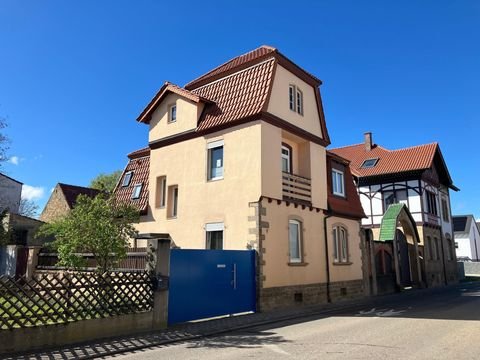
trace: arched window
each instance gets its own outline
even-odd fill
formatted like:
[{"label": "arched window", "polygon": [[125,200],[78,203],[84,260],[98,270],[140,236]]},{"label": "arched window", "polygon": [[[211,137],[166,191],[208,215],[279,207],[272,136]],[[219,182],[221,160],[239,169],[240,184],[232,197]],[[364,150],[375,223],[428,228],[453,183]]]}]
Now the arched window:
[{"label": "arched window", "polygon": [[333,227],[333,242],[334,262],[339,263],[349,263],[348,244],[348,235],[347,231],[344,227],[339,225]]},{"label": "arched window", "polygon": [[302,232],[302,223],[297,220],[289,220],[289,251],[290,263],[301,263],[302,261],[301,236]]}]

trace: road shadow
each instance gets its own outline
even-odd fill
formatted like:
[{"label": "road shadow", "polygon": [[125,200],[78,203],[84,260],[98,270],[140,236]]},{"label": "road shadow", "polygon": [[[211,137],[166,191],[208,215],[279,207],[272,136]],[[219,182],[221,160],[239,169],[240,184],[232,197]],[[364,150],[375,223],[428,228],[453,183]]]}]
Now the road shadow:
[{"label": "road shadow", "polygon": [[[190,348],[249,348],[290,342],[270,330],[280,327],[333,317],[388,317],[425,319],[479,321],[480,317],[480,282],[472,282],[443,288],[418,290],[410,290],[400,294],[381,296],[346,303],[342,305],[316,311],[312,308],[305,308],[289,315],[288,319],[282,320],[277,316],[265,314],[258,314],[219,319],[176,326],[160,332],[142,334],[111,339],[105,339],[95,342],[80,344],[55,350],[46,350],[33,354],[2,357],[6,359],[40,359],[57,360],[108,357],[118,354],[129,354],[140,353],[144,351],[183,344]],[[257,319],[261,315],[265,321],[256,324],[252,319]],[[241,326],[244,330],[236,330]],[[220,335],[207,336],[216,333]]]}]

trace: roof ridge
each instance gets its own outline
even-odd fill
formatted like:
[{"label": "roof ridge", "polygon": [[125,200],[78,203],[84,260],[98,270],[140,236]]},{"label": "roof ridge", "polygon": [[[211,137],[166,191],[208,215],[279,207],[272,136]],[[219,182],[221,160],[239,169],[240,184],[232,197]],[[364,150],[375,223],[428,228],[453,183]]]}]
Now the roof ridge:
[{"label": "roof ridge", "polygon": [[416,145],[411,146],[397,149],[393,150],[388,150],[392,152],[399,151],[408,150],[416,148],[429,146],[432,145],[438,146],[440,144],[437,142],[433,142],[429,143]]},{"label": "roof ridge", "polygon": [[[200,83],[212,77],[218,76],[224,73],[232,70],[245,64],[256,60],[270,53],[279,51],[276,48],[268,45],[262,45],[258,47],[243,54],[234,57],[219,65],[205,73],[190,81],[184,86],[185,89],[189,87],[195,86],[195,84]],[[225,69],[215,74],[215,72],[226,66],[234,61],[243,57],[247,58],[252,53],[260,51],[261,49],[265,49],[269,51],[264,54],[260,54],[257,56],[247,60],[243,63],[238,64],[229,69]]]},{"label": "roof ridge", "polygon": [[57,185],[61,186],[59,187],[65,186],[77,188],[81,188],[85,189],[98,191],[100,192],[102,191],[91,187],[82,186],[69,184],[58,182]]},{"label": "roof ridge", "polygon": [[333,150],[343,149],[348,147],[352,147],[362,145],[365,143],[358,143],[356,144],[346,145],[334,148],[329,149],[329,151],[335,151]]}]

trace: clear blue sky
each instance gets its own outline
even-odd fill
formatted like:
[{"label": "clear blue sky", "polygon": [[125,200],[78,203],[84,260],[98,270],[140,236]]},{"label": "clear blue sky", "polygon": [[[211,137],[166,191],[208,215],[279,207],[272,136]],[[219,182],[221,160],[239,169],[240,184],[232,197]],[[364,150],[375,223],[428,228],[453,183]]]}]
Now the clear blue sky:
[{"label": "clear blue sky", "polygon": [[173,1],[33,1],[1,0],[0,8],[0,115],[8,117],[12,161],[3,167],[8,174],[30,186],[30,193],[42,208],[56,182],[85,185],[100,172],[108,172],[125,167],[127,153],[147,144],[147,126],[136,123],[136,117],[166,79],[181,85],[225,61],[263,44],[271,45],[324,81],[321,88],[332,147],[361,142],[364,131],[372,131],[376,142],[388,148],[397,148],[438,141],[455,183],[462,191],[452,195],[453,213],[473,213],[480,219],[479,162],[480,114],[480,1],[473,1],[297,1]]}]

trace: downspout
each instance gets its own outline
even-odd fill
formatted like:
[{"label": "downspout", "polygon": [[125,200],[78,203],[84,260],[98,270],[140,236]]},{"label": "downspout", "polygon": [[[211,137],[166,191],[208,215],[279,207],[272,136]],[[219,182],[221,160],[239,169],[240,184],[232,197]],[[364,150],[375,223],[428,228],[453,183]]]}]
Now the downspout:
[{"label": "downspout", "polygon": [[441,242],[442,254],[442,258],[444,277],[444,284],[447,285],[448,285],[447,277],[446,264],[445,258],[444,243],[443,228],[441,228],[440,232]]},{"label": "downspout", "polygon": [[[476,261],[480,260],[478,258],[478,253],[477,244],[476,237],[475,228],[473,232],[474,236],[475,251],[476,257],[475,259]],[[474,222],[474,226],[476,226],[475,219],[473,219]]]},{"label": "downspout", "polygon": [[330,270],[329,255],[328,240],[327,223],[327,219],[331,217],[332,215],[326,213],[328,212],[323,213],[327,215],[324,218],[324,234],[325,248],[326,268],[326,274],[327,278],[326,287],[327,302],[331,304],[330,287]]}]

